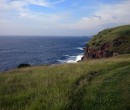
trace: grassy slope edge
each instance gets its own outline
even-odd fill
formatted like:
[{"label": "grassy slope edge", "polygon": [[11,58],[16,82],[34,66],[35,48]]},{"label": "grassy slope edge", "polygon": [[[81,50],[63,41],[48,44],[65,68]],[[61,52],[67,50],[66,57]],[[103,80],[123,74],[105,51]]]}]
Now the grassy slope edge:
[{"label": "grassy slope edge", "polygon": [[130,25],[122,25],[124,26],[120,26],[112,28],[106,29],[100,32],[92,38],[88,44],[89,48],[95,49],[99,49],[106,43],[107,43],[112,46],[109,50],[110,51],[116,52],[122,54],[130,53]]},{"label": "grassy slope edge", "polygon": [[13,70],[6,72],[0,74],[0,110],[63,110],[102,110],[129,110],[130,108],[130,54],[126,54],[128,55],[123,55],[116,57],[106,59],[92,60],[85,62],[80,62],[76,64],[67,64],[61,65],[45,66],[33,67]]}]

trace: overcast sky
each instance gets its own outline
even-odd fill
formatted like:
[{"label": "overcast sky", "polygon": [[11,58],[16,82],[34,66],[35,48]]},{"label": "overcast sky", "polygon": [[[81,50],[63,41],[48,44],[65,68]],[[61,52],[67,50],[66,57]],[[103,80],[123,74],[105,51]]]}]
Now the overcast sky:
[{"label": "overcast sky", "polygon": [[130,0],[0,0],[0,35],[48,35],[53,36],[51,35],[58,36],[82,36],[86,35],[87,36],[95,34],[99,31],[105,28],[121,25],[128,24],[130,24]]}]

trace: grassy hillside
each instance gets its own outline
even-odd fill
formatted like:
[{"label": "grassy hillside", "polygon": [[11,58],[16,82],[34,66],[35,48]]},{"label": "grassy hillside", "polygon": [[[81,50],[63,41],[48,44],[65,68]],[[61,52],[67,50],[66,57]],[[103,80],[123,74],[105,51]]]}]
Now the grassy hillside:
[{"label": "grassy hillside", "polygon": [[90,60],[86,62],[82,62],[75,64],[68,64],[60,65],[46,66],[32,67],[20,69],[13,70],[1,73],[0,76],[0,110],[130,110],[130,55],[124,55],[120,56],[106,59]]},{"label": "grassy hillside", "polygon": [[122,54],[126,53],[130,53],[130,25],[123,25],[125,26],[121,26],[113,28],[106,29],[100,32],[96,35],[93,38],[88,44],[89,48],[96,49],[101,49],[101,47],[105,44],[109,44],[110,48],[108,48],[108,51],[112,51]]}]

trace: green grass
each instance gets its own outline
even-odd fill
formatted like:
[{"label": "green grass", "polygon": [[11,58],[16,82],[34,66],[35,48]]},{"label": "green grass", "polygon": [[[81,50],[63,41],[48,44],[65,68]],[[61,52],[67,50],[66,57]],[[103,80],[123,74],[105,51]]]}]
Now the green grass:
[{"label": "green grass", "polygon": [[66,64],[60,65],[44,66],[32,67],[20,69],[17,69],[1,73],[0,74],[0,110],[129,110],[130,108],[130,55],[129,54],[116,57],[105,59],[92,60],[81,62],[74,64]]},{"label": "green grass", "polygon": [[95,49],[99,49],[105,44],[107,43],[112,46],[107,50],[115,52],[122,54],[130,53],[130,25],[123,25],[125,26],[121,26],[112,28],[106,29],[100,32],[92,38],[88,44],[89,48]]}]

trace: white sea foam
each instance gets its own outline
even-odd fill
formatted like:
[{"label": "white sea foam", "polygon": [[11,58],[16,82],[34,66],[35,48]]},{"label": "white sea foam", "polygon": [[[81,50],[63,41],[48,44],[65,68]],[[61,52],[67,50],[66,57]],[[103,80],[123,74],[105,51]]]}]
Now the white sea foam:
[{"label": "white sea foam", "polygon": [[85,43],[80,43],[85,45],[89,42],[83,42]]},{"label": "white sea foam", "polygon": [[80,60],[81,60],[81,59],[83,56],[83,54],[81,54],[76,57],[76,62]]},{"label": "white sea foam", "polygon": [[80,54],[76,56],[69,56],[67,59],[63,60],[57,60],[61,63],[75,63],[80,60],[81,60],[81,59],[83,56],[83,54]]},{"label": "white sea foam", "polygon": [[81,50],[85,50],[81,47],[76,48],[78,49]]},{"label": "white sea foam", "polygon": [[62,56],[69,57],[69,55],[68,55],[64,55]]}]

